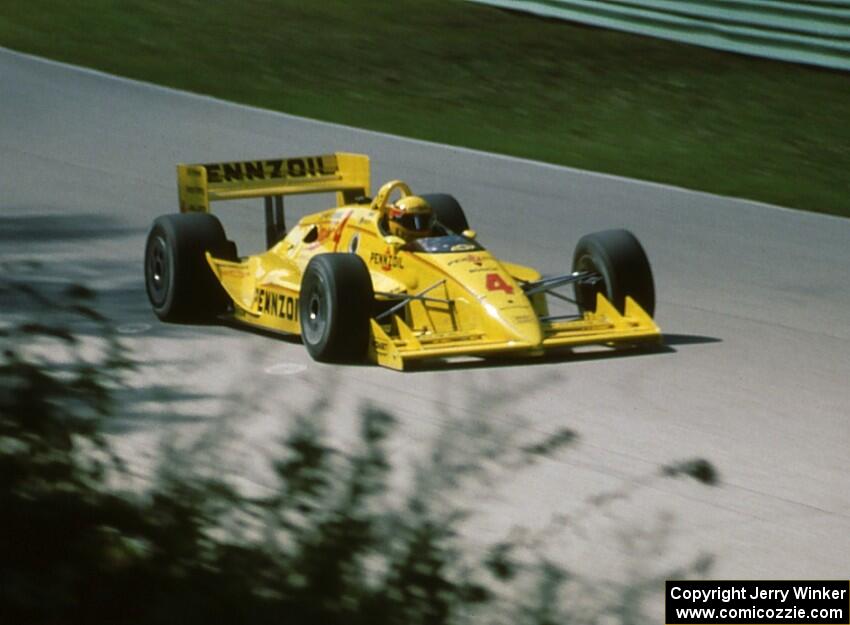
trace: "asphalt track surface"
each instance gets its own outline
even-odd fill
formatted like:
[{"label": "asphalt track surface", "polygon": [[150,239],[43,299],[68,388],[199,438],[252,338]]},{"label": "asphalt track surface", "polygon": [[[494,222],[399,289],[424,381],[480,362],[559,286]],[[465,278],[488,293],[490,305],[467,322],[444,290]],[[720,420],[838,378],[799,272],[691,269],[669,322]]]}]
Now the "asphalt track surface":
[{"label": "asphalt track surface", "polygon": [[[366,400],[391,410],[400,420],[393,448],[402,460],[423,457],[437,432],[456,432],[461,457],[492,436],[506,447],[569,427],[579,435],[576,444],[522,471],[495,472],[491,483],[462,493],[480,511],[469,523],[476,540],[495,540],[515,524],[539,529],[558,513],[581,517],[553,537],[547,551],[578,571],[605,578],[636,574],[658,575],[705,552],[715,556],[712,578],[847,578],[850,558],[850,221],[362,131],[220,102],[0,51],[0,259],[6,272],[55,292],[68,280],[81,280],[98,289],[102,308],[114,321],[143,364],[124,397],[124,413],[113,426],[116,437],[141,464],[155,457],[160,439],[188,441],[211,428],[224,437],[225,459],[209,460],[262,485],[264,458],[296,411],[326,400],[325,423],[340,443],[354,436],[357,409]],[[141,260],[147,228],[155,216],[176,210],[175,163],[314,154],[337,150],[369,153],[373,164],[373,190],[383,181],[402,177],[418,192],[450,191],[460,199],[480,240],[498,255],[554,274],[568,268],[573,246],[582,233],[613,227],[629,227],[642,240],[653,264],[658,294],[657,319],[668,347],[652,353],[594,354],[505,364],[465,363],[402,374],[370,366],[344,367],[313,363],[300,344],[225,327],[164,326],[151,314],[144,292]],[[263,241],[261,209],[256,203],[239,203],[216,210],[243,252],[257,250]],[[722,480],[714,489],[693,481],[657,478],[661,464],[695,456],[715,464]],[[6,301],[0,315],[24,317],[50,314],[23,301]],[[600,506],[593,496],[633,493]],[[294,213],[320,206],[312,198]]]}]

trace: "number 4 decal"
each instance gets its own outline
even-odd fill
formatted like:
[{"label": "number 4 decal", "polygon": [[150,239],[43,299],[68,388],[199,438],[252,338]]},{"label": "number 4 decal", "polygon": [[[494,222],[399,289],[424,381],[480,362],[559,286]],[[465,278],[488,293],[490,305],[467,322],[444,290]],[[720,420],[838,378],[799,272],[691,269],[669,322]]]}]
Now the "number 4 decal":
[{"label": "number 4 decal", "polygon": [[486,287],[488,291],[502,290],[508,294],[513,294],[514,288],[510,285],[497,273],[488,273],[486,276]]}]

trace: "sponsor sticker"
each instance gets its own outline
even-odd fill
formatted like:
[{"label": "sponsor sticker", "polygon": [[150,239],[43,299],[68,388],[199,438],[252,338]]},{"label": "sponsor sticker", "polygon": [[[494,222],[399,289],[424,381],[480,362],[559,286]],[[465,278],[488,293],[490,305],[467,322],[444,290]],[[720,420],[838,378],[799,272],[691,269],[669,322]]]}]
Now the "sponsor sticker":
[{"label": "sponsor sticker", "polygon": [[476,254],[469,254],[463,257],[452,260],[447,264],[450,266],[457,264],[466,263],[470,263],[476,266],[481,267],[485,259],[483,256]]},{"label": "sponsor sticker", "polygon": [[257,310],[262,313],[291,321],[298,321],[298,298],[261,288],[256,290],[255,295]]},{"label": "sponsor sticker", "polygon": [[276,159],[222,163],[211,163],[202,165],[206,170],[208,183],[224,183],[238,181],[297,179],[321,177],[333,175],[339,172],[335,157],[331,156],[317,156],[313,157],[286,159]]},{"label": "sponsor sticker", "polygon": [[401,258],[393,253],[392,248],[388,247],[385,252],[372,252],[369,260],[370,264],[377,265],[384,271],[389,271],[393,269],[404,269],[403,263]]}]

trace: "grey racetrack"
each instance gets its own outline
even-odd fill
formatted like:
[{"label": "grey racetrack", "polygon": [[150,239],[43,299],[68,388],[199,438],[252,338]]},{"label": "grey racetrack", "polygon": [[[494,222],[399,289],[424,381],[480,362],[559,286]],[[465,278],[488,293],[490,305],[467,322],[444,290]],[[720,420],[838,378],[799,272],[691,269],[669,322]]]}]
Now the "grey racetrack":
[{"label": "grey racetrack", "polygon": [[[399,416],[398,447],[410,458],[425,452],[424,441],[445,424],[485,417],[503,429],[543,435],[567,426],[579,434],[576,445],[521,472],[501,475],[492,488],[469,493],[481,512],[471,523],[480,540],[496,539],[514,524],[540,528],[554,515],[586,511],[593,495],[635,489],[639,493],[586,516],[582,526],[554,539],[552,552],[598,576],[617,576],[635,565],[656,573],[705,551],[716,557],[712,578],[848,578],[850,559],[850,221],[367,132],[234,105],[67,67],[0,50],[0,257],[5,272],[52,288],[68,280],[83,280],[101,292],[102,305],[144,363],[126,396],[127,415],[115,428],[116,439],[141,459],[153,456],[160,436],[189,436],[212,424],[226,430],[238,469],[250,480],[288,418],[320,397],[330,402],[329,426],[340,441],[351,437],[356,407],[368,398]],[[455,365],[402,374],[369,366],[345,367],[314,364],[300,344],[225,327],[164,326],[155,319],[145,298],[141,262],[147,228],[155,216],[176,210],[175,163],[319,154],[330,151],[362,152],[372,156],[373,190],[386,179],[403,178],[418,192],[447,192],[459,197],[480,240],[497,255],[553,273],[568,269],[573,247],[583,233],[613,227],[628,227],[642,240],[653,265],[658,294],[657,320],[667,338],[667,350],[618,356],[604,354],[484,366]],[[242,251],[257,251],[264,237],[258,203],[213,206]],[[714,489],[688,480],[655,479],[639,486],[667,461],[704,457],[717,467],[722,483]],[[638,548],[617,538],[620,529],[636,532],[669,527],[666,545]],[[0,315],[39,315],[19,302],[4,302]],[[159,392],[178,408],[181,419],[164,419]],[[246,409],[235,399],[250,391],[252,405]],[[295,214],[319,205],[311,198]]]}]

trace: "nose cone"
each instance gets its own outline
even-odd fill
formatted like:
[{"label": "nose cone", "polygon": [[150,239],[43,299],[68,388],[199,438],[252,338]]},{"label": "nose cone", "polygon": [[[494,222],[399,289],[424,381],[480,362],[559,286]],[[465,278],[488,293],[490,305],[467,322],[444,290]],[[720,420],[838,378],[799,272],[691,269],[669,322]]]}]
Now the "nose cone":
[{"label": "nose cone", "polygon": [[536,313],[520,286],[500,263],[485,250],[477,249],[470,251],[465,250],[454,253],[435,254],[427,258],[430,263],[439,267],[442,273],[454,282],[467,300],[478,303],[472,305],[470,325],[483,325],[489,338],[502,340],[532,349],[540,348],[543,339]]},{"label": "nose cone", "polygon": [[513,293],[507,293],[503,296],[489,294],[485,295],[482,304],[489,318],[493,333],[499,332],[503,334],[507,340],[526,345],[530,348],[537,348],[542,345],[543,335],[536,315],[528,299],[518,286]]}]

